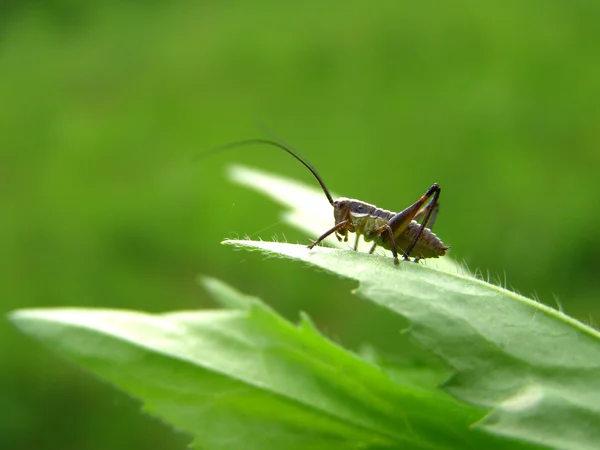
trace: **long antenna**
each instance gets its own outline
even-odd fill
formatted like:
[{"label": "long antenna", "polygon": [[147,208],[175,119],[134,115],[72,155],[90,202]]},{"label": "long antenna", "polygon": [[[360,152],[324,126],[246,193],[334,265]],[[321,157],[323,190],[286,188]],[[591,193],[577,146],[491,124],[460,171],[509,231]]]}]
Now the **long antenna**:
[{"label": "long antenna", "polygon": [[329,191],[320,175],[310,162],[297,151],[289,147],[278,142],[266,139],[250,139],[234,142],[218,147],[199,156],[203,157],[210,154],[247,145],[260,144],[273,146],[283,150],[291,155],[306,167],[313,175],[317,180],[331,205],[334,206],[334,201]]}]

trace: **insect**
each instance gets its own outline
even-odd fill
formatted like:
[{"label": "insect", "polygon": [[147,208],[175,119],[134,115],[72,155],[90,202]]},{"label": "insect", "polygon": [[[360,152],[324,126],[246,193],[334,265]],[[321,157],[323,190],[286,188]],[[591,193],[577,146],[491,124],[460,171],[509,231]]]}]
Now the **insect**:
[{"label": "insect", "polygon": [[223,150],[251,144],[262,144],[276,147],[291,155],[306,167],[316,179],[334,210],[335,225],[316,239],[308,248],[312,249],[333,233],[339,241],[347,242],[349,233],[357,234],[353,250],[357,251],[361,234],[366,242],[374,242],[369,252],[373,253],[378,246],[392,251],[395,265],[399,264],[399,253],[406,260],[413,256],[415,262],[425,258],[435,258],[445,255],[449,248],[431,230],[439,209],[438,201],[441,189],[437,183],[433,184],[417,201],[399,213],[388,211],[359,200],[342,197],[334,200],[320,175],[310,162],[298,152],[281,143],[266,139],[249,139],[228,144],[214,150]]}]

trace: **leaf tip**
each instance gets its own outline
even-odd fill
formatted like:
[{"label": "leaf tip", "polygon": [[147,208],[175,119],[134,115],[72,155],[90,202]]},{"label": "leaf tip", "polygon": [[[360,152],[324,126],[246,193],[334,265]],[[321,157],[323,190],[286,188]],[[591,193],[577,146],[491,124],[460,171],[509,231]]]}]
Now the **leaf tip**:
[{"label": "leaf tip", "polygon": [[199,275],[196,279],[198,284],[202,285],[216,303],[225,308],[230,309],[246,310],[250,309],[253,304],[260,303],[259,299],[255,297],[243,294],[226,283],[216,278],[204,275]]},{"label": "leaf tip", "polygon": [[34,320],[39,319],[41,315],[41,311],[37,309],[20,309],[9,312],[7,315],[8,320],[16,327],[22,330],[26,327],[26,325]]}]

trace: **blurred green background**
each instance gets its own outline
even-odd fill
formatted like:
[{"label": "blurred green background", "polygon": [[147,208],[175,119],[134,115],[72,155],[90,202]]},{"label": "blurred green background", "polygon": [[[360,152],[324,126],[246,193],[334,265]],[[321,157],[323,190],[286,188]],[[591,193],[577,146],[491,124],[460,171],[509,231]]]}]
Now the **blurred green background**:
[{"label": "blurred green background", "polygon": [[[308,156],[335,192],[399,211],[437,181],[443,189],[436,231],[451,248],[453,257],[509,283],[514,289],[552,305],[558,297],[566,312],[592,325],[600,320],[599,288],[600,212],[596,181],[600,168],[600,3],[592,1],[486,1],[281,2],[271,1],[80,2],[57,0],[48,2],[10,1],[0,5],[0,224],[2,312],[28,307],[91,306],[163,311],[211,306],[195,279],[199,273],[218,277],[265,300],[291,319],[305,309],[334,341],[355,349],[364,341],[401,354],[397,323],[349,293],[354,284],[288,261],[274,260],[219,245],[222,238],[248,236],[308,243],[308,237],[280,222],[279,208],[259,195],[227,182],[224,169],[229,162],[248,164],[316,184],[295,160],[270,148],[245,148],[193,162],[194,154],[230,141],[264,135],[253,122],[258,119]],[[45,350],[2,321],[0,328],[0,449],[185,449],[190,438],[139,412],[140,405]]]}]

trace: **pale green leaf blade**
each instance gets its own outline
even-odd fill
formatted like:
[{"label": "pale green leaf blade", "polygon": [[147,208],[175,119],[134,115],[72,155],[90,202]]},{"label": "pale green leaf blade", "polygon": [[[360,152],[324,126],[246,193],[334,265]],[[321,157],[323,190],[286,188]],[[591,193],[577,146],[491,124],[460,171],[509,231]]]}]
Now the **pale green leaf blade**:
[{"label": "pale green leaf blade", "polygon": [[440,391],[398,385],[378,369],[327,340],[304,318],[299,326],[293,326],[256,300],[247,310],[188,312],[154,315],[128,311],[72,309],[26,310],[13,313],[12,319],[19,328],[96,374],[144,401],[147,411],[196,436],[197,448],[226,449],[314,449],[446,449],[515,448],[515,444],[470,428],[470,424],[482,417],[484,410],[462,404]]},{"label": "pale green leaf blade", "polygon": [[206,276],[198,277],[198,281],[218,304],[225,308],[247,310],[260,301],[258,298],[244,294],[218,279]]},{"label": "pale green leaf blade", "polygon": [[268,242],[225,241],[232,245],[298,259],[340,275],[359,281],[360,285],[356,293],[410,320],[412,325],[409,332],[417,341],[447,362],[457,372],[445,388],[462,400],[494,409],[491,415],[478,425],[484,429],[503,435],[517,437],[559,448],[580,449],[594,448],[600,440],[600,333],[552,308],[469,276],[437,270],[408,262],[395,266],[388,258],[343,250],[316,248],[312,251],[303,246]]}]

